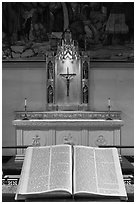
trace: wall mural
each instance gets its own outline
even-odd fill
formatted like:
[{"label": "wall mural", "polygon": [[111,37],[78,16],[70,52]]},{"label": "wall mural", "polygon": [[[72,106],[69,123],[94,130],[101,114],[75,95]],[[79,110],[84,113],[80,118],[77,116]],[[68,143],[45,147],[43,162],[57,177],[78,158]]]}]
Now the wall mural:
[{"label": "wall mural", "polygon": [[71,31],[73,40],[77,41],[80,51],[84,50],[88,52],[91,59],[109,59],[114,60],[118,59],[125,60],[132,60],[134,56],[133,46],[134,44],[134,2],[106,2],[60,2],[2,2],[2,51],[3,60],[44,59],[45,52],[51,50],[56,51],[58,44],[64,32],[68,27]]}]

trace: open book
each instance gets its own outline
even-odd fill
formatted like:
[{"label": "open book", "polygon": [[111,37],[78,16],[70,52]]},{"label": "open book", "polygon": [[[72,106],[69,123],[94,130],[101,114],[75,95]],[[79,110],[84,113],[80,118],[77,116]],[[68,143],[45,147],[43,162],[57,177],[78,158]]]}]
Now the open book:
[{"label": "open book", "polygon": [[16,200],[23,199],[38,197],[43,197],[57,195],[88,196],[108,196],[119,197],[125,199],[127,198],[125,187],[121,170],[118,154],[117,148],[98,148],[83,146],[61,145],[56,145],[52,146],[29,147],[27,148],[23,165],[20,179],[17,191],[15,198]]}]

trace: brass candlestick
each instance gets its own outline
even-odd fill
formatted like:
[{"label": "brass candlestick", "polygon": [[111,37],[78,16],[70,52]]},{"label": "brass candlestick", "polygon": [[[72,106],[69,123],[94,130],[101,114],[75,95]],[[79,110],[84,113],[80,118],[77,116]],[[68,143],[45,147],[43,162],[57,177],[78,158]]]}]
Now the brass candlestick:
[{"label": "brass candlestick", "polygon": [[26,97],[25,100],[25,106],[24,107],[25,115],[23,119],[24,120],[29,120],[27,114],[27,110],[26,101]]},{"label": "brass candlestick", "polygon": [[108,105],[108,116],[106,120],[112,120],[111,115],[111,107],[112,106]]}]

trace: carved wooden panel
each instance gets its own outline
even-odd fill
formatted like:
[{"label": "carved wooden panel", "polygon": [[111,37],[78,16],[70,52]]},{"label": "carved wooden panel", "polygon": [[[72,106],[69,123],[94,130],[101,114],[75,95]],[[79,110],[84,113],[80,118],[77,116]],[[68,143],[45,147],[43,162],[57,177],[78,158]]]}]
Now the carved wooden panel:
[{"label": "carved wooden panel", "polygon": [[68,143],[78,145],[82,145],[81,135],[81,131],[77,130],[63,130],[57,131],[56,129],[56,144],[66,144]]},{"label": "carved wooden panel", "polygon": [[106,130],[97,130],[95,131],[89,131],[89,146],[93,146],[108,145],[114,145],[113,142],[113,132],[111,129],[110,131]]},{"label": "carved wooden panel", "polygon": [[36,139],[40,138],[39,139],[39,144],[40,146],[53,145],[55,144],[55,132],[53,133],[52,134],[51,130],[47,130],[49,129],[45,130],[27,130],[23,131],[23,143],[20,145],[33,145],[34,147],[35,143],[34,145],[34,140],[36,143]]},{"label": "carved wooden panel", "polygon": [[[52,116],[53,118],[50,118],[50,114],[48,116],[50,119],[40,120],[14,120],[12,125],[16,126],[16,133],[17,145],[39,145],[43,146],[47,145],[64,144],[68,143],[78,145],[94,146],[105,145],[120,145],[121,139],[120,129],[123,124],[123,120],[96,120],[84,119],[84,115],[78,113],[79,119],[73,119],[77,117],[77,113],[72,113],[67,115],[57,112],[55,117],[55,112]],[[17,153],[16,158],[18,158],[25,153],[25,149],[17,149]],[[90,115],[87,116],[90,117]]]}]

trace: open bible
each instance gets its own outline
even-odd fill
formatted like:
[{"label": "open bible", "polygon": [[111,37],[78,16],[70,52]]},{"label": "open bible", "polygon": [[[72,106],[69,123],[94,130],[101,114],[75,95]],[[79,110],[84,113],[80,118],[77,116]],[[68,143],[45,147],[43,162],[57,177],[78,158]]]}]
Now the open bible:
[{"label": "open bible", "polygon": [[23,165],[20,179],[17,191],[15,198],[16,200],[23,199],[51,196],[63,195],[82,196],[88,196],[93,197],[97,196],[116,197],[124,199],[127,199],[127,196],[124,183],[119,160],[117,148],[102,148],[82,146],[62,145],[55,145],[51,146],[29,147],[27,148]]}]

